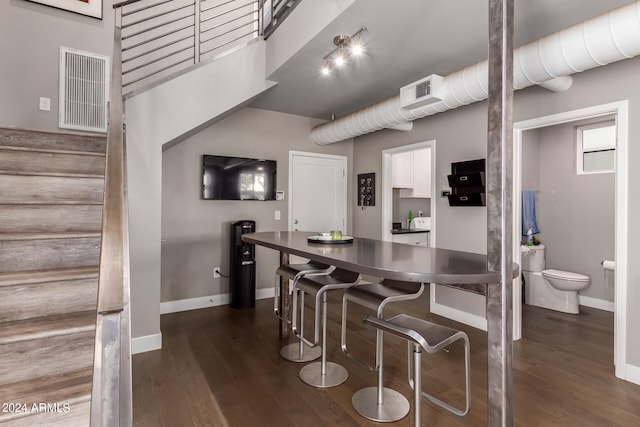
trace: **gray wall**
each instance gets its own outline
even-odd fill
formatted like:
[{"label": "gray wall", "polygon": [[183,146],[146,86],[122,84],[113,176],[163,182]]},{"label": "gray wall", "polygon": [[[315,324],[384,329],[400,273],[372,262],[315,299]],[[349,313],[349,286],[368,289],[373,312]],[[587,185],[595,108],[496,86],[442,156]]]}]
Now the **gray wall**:
[{"label": "gray wall", "polygon": [[414,217],[418,217],[419,210],[423,212],[423,216],[427,217],[430,216],[430,198],[402,198],[399,196],[400,190],[394,188],[392,192],[393,196],[392,222],[401,222],[404,229],[407,225],[408,214],[411,209]]},{"label": "gray wall", "polygon": [[576,144],[575,127],[583,122],[547,127],[536,131],[539,135],[539,156],[538,161],[523,156],[523,176],[526,169],[537,169],[539,178],[537,214],[541,240],[545,245],[546,267],[585,274],[591,277],[591,285],[579,294],[601,300],[614,301],[614,289],[605,283],[603,270],[600,261],[604,259],[614,260],[615,228],[615,173],[576,175]]},{"label": "gray wall", "polygon": [[[555,93],[536,87],[515,92],[514,120],[519,121],[621,100],[629,99],[629,204],[628,215],[629,219],[640,217],[640,200],[636,183],[640,181],[640,168],[634,167],[635,163],[640,161],[640,144],[636,144],[640,136],[640,122],[634,118],[640,117],[640,87],[637,83],[637,75],[640,68],[640,58],[634,58],[574,75],[574,83],[572,88],[562,93]],[[446,178],[451,162],[486,157],[487,110],[486,103],[481,102],[415,121],[413,131],[407,132],[381,131],[359,137],[354,140],[354,173],[373,172],[381,173],[381,153],[384,149],[432,139],[436,139],[436,168],[435,175],[438,193],[447,187]],[[438,247],[486,253],[486,208],[451,208],[444,198],[436,197],[436,230]],[[627,310],[629,326],[640,323],[640,312],[634,309],[640,302],[640,264],[633,262],[640,258],[640,247],[634,244],[640,236],[640,222],[629,220],[628,269],[628,293]],[[353,214],[354,234],[358,236],[379,238],[382,213],[380,205],[363,211],[355,210]],[[439,302],[467,310],[479,315],[484,312],[483,301],[472,295],[456,294],[454,302],[445,294]],[[627,339],[627,363],[640,367],[640,342],[630,328]]]},{"label": "gray wall", "polygon": [[[523,132],[522,137],[522,148],[521,155],[522,159],[521,178],[521,185],[523,190],[539,190],[540,182],[540,129],[534,129]],[[539,203],[538,194],[536,194],[536,202]]]},{"label": "gray wall", "polygon": [[[486,253],[486,207],[449,207],[448,199],[439,196],[442,190],[449,190],[447,177],[451,172],[451,162],[486,158],[486,108],[484,103],[478,103],[415,121],[412,132],[381,131],[356,138],[354,142],[354,173],[367,170],[376,172],[380,177],[382,172],[382,151],[391,148],[434,139],[436,163],[434,175],[436,181],[435,212],[430,213],[432,217],[436,216],[436,246],[442,248],[469,251],[479,253]],[[484,318],[485,314],[484,298],[451,288],[439,287],[436,294],[436,302]],[[361,237],[380,238],[382,216],[381,205],[374,208],[354,211],[354,234]],[[380,197],[379,190],[376,198]]]},{"label": "gray wall", "polygon": [[[103,0],[103,19],[101,20],[22,0],[5,0],[0,3],[0,28],[2,32],[0,39],[0,125],[43,130],[58,130],[58,103],[59,47],[63,46],[112,57],[113,31],[114,25],[113,17],[112,0]],[[47,112],[39,111],[39,97],[51,98],[51,111]]]},{"label": "gray wall", "polygon": [[[288,200],[289,150],[334,154],[348,156],[349,172],[352,168],[350,162],[353,144],[349,141],[323,147],[313,144],[309,139],[309,130],[320,121],[302,117],[256,109],[247,108],[226,118],[164,152],[162,164],[162,240],[161,302],[228,293],[228,278],[213,279],[212,268],[220,266],[224,274],[228,274],[229,227],[231,222],[242,219],[256,220],[258,231],[286,230],[288,222]],[[285,201],[223,201],[201,200],[201,154],[212,154],[273,159],[278,161],[277,189],[285,192]],[[277,251],[257,247],[257,288],[272,288],[274,281],[274,274],[279,260]],[[281,211],[281,221],[274,220],[275,210]],[[349,204],[348,226],[351,231],[351,204]],[[353,190],[353,174],[349,173],[349,188]]]}]

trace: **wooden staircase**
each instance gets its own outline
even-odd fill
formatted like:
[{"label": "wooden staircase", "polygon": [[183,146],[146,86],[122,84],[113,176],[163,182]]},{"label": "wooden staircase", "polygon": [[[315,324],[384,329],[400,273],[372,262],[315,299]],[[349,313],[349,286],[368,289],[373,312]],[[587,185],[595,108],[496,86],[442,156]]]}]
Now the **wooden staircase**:
[{"label": "wooden staircase", "polygon": [[64,426],[88,426],[89,421],[94,344],[105,161],[106,137],[89,135],[54,133],[6,128],[0,128],[0,406],[0,425],[23,426],[47,425]]}]

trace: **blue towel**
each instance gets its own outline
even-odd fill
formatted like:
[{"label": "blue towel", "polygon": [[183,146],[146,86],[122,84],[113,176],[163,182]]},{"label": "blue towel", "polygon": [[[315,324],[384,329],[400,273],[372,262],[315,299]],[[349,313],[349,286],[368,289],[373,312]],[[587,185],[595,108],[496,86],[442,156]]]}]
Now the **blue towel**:
[{"label": "blue towel", "polygon": [[531,190],[522,190],[522,236],[526,236],[529,229],[532,229],[533,234],[537,234],[540,232],[536,222],[536,218],[535,191]]}]

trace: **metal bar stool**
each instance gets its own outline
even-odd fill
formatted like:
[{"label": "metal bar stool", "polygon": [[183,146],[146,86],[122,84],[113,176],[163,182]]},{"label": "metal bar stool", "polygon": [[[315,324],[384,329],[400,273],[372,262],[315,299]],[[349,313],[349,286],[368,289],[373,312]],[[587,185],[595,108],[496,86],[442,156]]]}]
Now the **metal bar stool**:
[{"label": "metal bar stool", "polygon": [[[467,335],[463,332],[410,316],[402,314],[387,320],[368,315],[362,320],[366,325],[394,335],[406,340],[409,345],[409,358],[408,363],[409,383],[413,391],[414,401],[414,426],[419,427],[421,423],[421,399],[423,398],[436,405],[441,407],[458,416],[465,416],[470,410],[470,356],[469,341]],[[423,391],[421,381],[421,361],[422,349],[428,353],[434,353],[446,347],[457,340],[463,340],[465,349],[465,358],[466,404],[464,409],[459,409]],[[413,345],[413,357],[411,357],[411,349]]]},{"label": "metal bar stool", "polygon": [[[312,347],[321,346],[321,361],[308,364],[300,370],[300,378],[309,385],[320,388],[326,388],[336,386],[344,382],[348,377],[347,369],[336,363],[327,361],[326,339],[327,335],[327,294],[329,290],[343,289],[357,284],[360,280],[360,274],[337,268],[327,275],[308,275],[299,279],[295,286],[293,295],[292,328],[293,334],[306,344]],[[301,292],[301,296],[306,293],[315,297],[315,312],[314,341],[307,340],[297,326],[298,301],[296,289]],[[300,317],[304,318],[304,305],[300,303]],[[322,336],[320,336],[320,328],[322,328]]]},{"label": "metal bar stool", "polygon": [[[291,320],[284,318],[281,313],[280,300],[280,295],[279,276],[286,280],[290,280],[294,283],[291,289],[295,289],[295,285],[300,278],[308,274],[329,274],[333,269],[333,267],[312,261],[306,263],[296,264],[286,264],[282,265],[277,269],[276,274],[274,297],[274,313],[276,317],[285,322],[291,325]],[[293,343],[286,345],[281,349],[280,354],[284,359],[295,362],[306,362],[314,360],[321,356],[321,347],[311,348],[301,340],[297,343]],[[303,331],[305,319],[301,318],[300,323],[300,330]],[[304,304],[304,295],[301,295],[301,304]]]},{"label": "metal bar stool", "polygon": [[408,414],[410,407],[409,401],[400,393],[384,386],[383,351],[383,334],[381,330],[376,330],[376,343],[375,366],[370,366],[357,358],[348,351],[347,340],[347,310],[349,301],[358,304],[376,312],[376,317],[383,318],[383,310],[388,303],[412,300],[420,297],[425,289],[424,283],[407,282],[391,280],[384,280],[380,283],[362,285],[347,289],[343,296],[342,324],[341,333],[341,347],[344,354],[368,370],[378,373],[377,386],[364,388],[353,394],[352,404],[358,413],[367,418],[379,422],[392,422],[402,419]]}]

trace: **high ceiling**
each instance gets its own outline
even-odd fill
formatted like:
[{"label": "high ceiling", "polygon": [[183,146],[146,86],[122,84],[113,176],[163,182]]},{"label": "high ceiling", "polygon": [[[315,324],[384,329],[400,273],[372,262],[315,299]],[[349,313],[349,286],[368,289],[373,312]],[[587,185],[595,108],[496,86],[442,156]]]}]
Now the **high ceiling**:
[{"label": "high ceiling", "polygon": [[[358,0],[273,74],[268,78],[279,83],[252,103],[253,107],[328,120],[332,114],[338,117],[398,94],[401,87],[431,74],[445,75],[486,59],[488,54],[487,42],[488,2],[480,0]],[[515,0],[515,30],[514,43],[516,47],[632,2],[628,0]],[[329,76],[321,75],[322,58],[334,48],[332,40],[337,34],[352,34],[363,25],[368,29],[363,33],[366,51],[357,63],[344,68]]]}]

